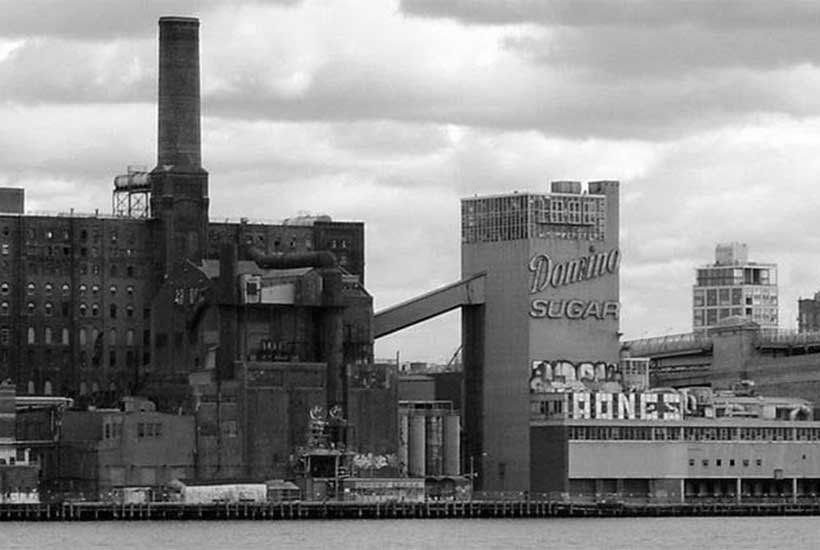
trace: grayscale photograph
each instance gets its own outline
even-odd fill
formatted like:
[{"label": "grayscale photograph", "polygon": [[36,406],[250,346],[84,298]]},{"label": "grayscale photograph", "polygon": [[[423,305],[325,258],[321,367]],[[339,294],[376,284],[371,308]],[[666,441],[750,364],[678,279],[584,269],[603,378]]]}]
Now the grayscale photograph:
[{"label": "grayscale photograph", "polygon": [[820,512],[820,238],[813,234],[820,196],[820,1],[790,0],[0,0],[0,549],[182,550],[263,549],[341,550],[674,549],[712,546],[732,550],[816,547]]}]

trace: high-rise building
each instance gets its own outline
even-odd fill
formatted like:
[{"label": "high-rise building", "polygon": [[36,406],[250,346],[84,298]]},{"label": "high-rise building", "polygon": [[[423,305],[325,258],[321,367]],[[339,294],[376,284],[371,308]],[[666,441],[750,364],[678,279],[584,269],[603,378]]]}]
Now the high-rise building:
[{"label": "high-rise building", "polygon": [[745,243],[734,242],[717,244],[715,250],[715,263],[696,268],[696,281],[693,287],[693,328],[696,332],[708,330],[728,317],[741,317],[748,318],[764,328],[778,328],[778,303],[777,264],[752,262],[748,260],[748,249]]},{"label": "high-rise building", "polygon": [[798,300],[798,332],[820,332],[820,292],[816,292],[812,298],[802,298]]}]

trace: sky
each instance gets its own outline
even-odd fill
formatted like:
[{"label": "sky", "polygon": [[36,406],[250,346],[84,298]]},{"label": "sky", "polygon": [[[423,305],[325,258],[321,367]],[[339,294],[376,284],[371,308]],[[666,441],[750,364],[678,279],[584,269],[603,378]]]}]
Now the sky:
[{"label": "sky", "polygon": [[[820,290],[820,233],[817,228],[820,185],[820,4],[813,2],[730,1],[472,0],[201,0],[0,0],[0,186],[24,186],[28,211],[111,211],[112,179],[129,165],[154,166],[156,155],[157,19],[164,14],[200,17],[203,106],[203,163],[210,174],[211,218],[280,220],[302,212],[366,222],[366,285],[378,310],[459,279],[459,198],[480,194],[548,190],[550,180],[621,180],[621,329],[626,339],[691,331],[691,290],[695,267],[713,261],[716,242],[745,241],[752,261],[778,263],[781,328],[795,328],[798,300]],[[455,312],[377,341],[376,356],[439,362],[448,361],[460,344],[459,314]]]}]

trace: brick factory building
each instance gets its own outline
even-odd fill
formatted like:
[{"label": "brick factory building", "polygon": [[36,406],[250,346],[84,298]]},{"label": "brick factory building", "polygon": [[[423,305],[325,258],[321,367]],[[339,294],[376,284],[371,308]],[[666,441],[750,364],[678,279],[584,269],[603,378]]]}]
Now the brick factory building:
[{"label": "brick factory building", "polygon": [[[372,298],[364,288],[364,223],[332,221],[328,216],[299,217],[277,224],[213,222],[209,221],[209,173],[202,167],[200,140],[199,21],[189,17],[162,17],[159,22],[158,162],[152,171],[132,170],[114,180],[112,215],[68,213],[48,216],[25,214],[23,189],[0,189],[0,379],[10,379],[19,395],[57,395],[72,398],[78,408],[117,406],[125,396],[141,396],[157,403],[157,414],[187,412],[197,419],[198,474],[215,475],[282,475],[294,448],[302,443],[311,408],[350,410],[350,435],[344,442],[365,452],[396,453],[395,384],[361,388],[355,373],[373,367]],[[103,432],[91,426],[91,439],[100,440]]]}]

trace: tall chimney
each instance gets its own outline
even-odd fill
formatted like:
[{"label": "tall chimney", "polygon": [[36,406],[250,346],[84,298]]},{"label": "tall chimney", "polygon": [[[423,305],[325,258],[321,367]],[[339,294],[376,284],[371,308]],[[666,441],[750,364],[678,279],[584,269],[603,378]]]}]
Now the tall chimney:
[{"label": "tall chimney", "polygon": [[168,170],[172,165],[178,170],[186,168],[201,169],[200,117],[199,35],[199,22],[197,18],[172,16],[159,18],[159,94],[158,117],[158,155],[157,168]]}]

